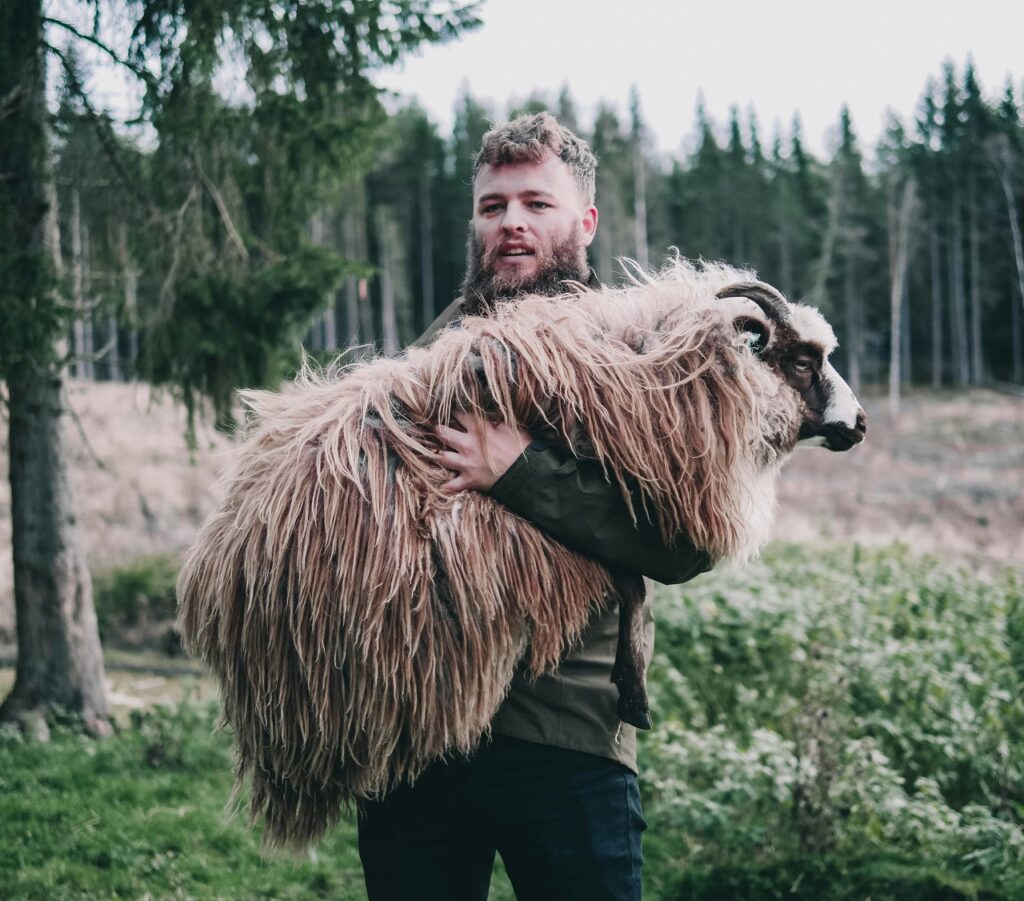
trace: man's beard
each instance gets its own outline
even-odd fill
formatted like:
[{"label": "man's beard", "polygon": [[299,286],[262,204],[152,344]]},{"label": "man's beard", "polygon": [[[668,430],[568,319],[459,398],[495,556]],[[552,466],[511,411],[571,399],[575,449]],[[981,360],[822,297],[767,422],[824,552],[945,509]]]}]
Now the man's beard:
[{"label": "man's beard", "polygon": [[590,274],[581,228],[577,225],[566,239],[549,250],[540,248],[535,249],[538,266],[533,274],[521,276],[513,272],[497,272],[494,265],[498,257],[498,246],[488,255],[472,227],[467,242],[467,266],[462,288],[465,312],[472,314],[479,313],[490,303],[529,294],[556,295],[566,291],[566,280],[587,284]]}]

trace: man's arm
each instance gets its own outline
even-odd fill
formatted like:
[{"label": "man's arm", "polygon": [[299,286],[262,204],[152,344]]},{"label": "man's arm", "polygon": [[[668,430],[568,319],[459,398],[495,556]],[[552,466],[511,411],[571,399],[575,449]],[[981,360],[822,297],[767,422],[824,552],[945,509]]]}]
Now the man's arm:
[{"label": "man's arm", "polygon": [[656,523],[649,522],[635,491],[633,500],[637,519],[634,523],[619,486],[608,482],[600,464],[595,461],[577,459],[570,454],[532,443],[490,489],[491,496],[571,549],[629,572],[639,573],[664,584],[682,583],[712,568],[709,555],[695,547],[686,535],[679,535],[672,546],[666,546]]},{"label": "man's arm", "polygon": [[633,502],[638,521],[634,523],[618,485],[609,483],[600,464],[533,442],[527,432],[500,424],[484,424],[482,433],[477,433],[469,417],[456,414],[462,430],[438,425],[436,434],[448,449],[438,452],[439,461],[455,474],[445,487],[448,491],[475,490],[489,492],[494,498],[571,549],[621,569],[670,584],[684,582],[710,569],[710,558],[682,534],[670,547],[664,544],[658,526],[648,521],[637,496]]}]

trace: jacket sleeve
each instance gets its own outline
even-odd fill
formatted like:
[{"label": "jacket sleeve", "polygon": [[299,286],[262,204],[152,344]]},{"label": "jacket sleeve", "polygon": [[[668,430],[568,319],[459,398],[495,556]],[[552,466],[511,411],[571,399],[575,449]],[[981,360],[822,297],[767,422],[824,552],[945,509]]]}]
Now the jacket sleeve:
[{"label": "jacket sleeve", "polygon": [[491,496],[569,548],[610,565],[668,584],[682,583],[710,569],[712,564],[707,553],[696,548],[686,535],[678,535],[671,547],[664,544],[657,524],[649,522],[638,502],[634,504],[638,520],[634,523],[618,485],[609,483],[600,464],[595,461],[575,458],[572,454],[533,442],[490,489]]}]

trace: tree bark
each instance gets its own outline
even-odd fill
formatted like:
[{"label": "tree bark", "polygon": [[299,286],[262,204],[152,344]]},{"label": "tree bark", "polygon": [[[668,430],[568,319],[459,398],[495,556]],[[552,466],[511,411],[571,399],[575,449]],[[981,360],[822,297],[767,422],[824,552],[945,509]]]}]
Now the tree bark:
[{"label": "tree bark", "polygon": [[929,229],[930,274],[931,284],[931,322],[932,344],[931,367],[931,383],[933,388],[941,388],[943,373],[943,349],[942,294],[940,276],[940,253],[938,233],[936,225],[933,221]]},{"label": "tree bark", "polygon": [[949,282],[951,331],[951,346],[953,358],[953,370],[956,385],[966,386],[970,380],[969,349],[966,304],[964,289],[962,207],[958,190],[954,190],[952,202],[950,229],[950,250],[949,254],[950,272]]},{"label": "tree bark", "polygon": [[1014,297],[1015,290],[1012,286],[1010,290],[1011,325],[1012,382],[1016,384],[1024,384],[1024,340],[1021,310],[1021,305],[1017,303]]},{"label": "tree bark", "polygon": [[848,363],[847,380],[854,393],[859,393],[861,388],[861,346],[859,303],[855,281],[855,268],[852,256],[847,255],[845,259],[843,284],[844,290],[844,308],[847,337],[847,355]]},{"label": "tree bark", "polygon": [[396,237],[387,207],[381,205],[375,212],[375,226],[379,257],[383,351],[385,355],[390,356],[397,354],[400,345],[398,335],[395,299],[393,254]]},{"label": "tree bark", "polygon": [[1012,310],[1011,319],[1013,330],[1011,338],[1013,359],[1013,377],[1015,382],[1020,383],[1022,379],[1021,346],[1021,314],[1024,309],[1024,241],[1022,241],[1021,230],[1013,183],[1013,155],[1008,139],[1004,136],[1000,136],[995,149],[994,158],[1006,204],[1010,227],[1016,278],[1017,300],[1014,299],[1014,290],[1010,292]]},{"label": "tree bark", "polygon": [[11,505],[18,660],[14,687],[0,709],[0,721],[39,722],[49,707],[58,706],[81,715],[87,731],[100,735],[110,733],[109,708],[105,692],[103,661],[93,603],[91,581],[79,540],[65,449],[63,391],[62,379],[56,366],[35,368],[27,364],[8,373]]},{"label": "tree bark", "polygon": [[[18,659],[14,686],[0,708],[0,720],[17,722],[43,738],[46,733],[45,713],[55,705],[80,715],[89,732],[106,735],[110,730],[102,657],[87,568],[78,538],[64,443],[64,417],[60,343],[64,338],[59,318],[47,332],[19,329],[18,340],[2,339],[0,361],[8,392],[12,538]],[[6,215],[0,219],[5,249],[17,257],[17,265],[4,271],[0,298],[17,311],[11,328],[55,305],[48,272],[54,265],[52,231],[47,223],[48,199],[54,196],[47,138],[42,14],[39,2],[0,6],[0,97],[6,98],[5,133],[0,149],[0,208]]]},{"label": "tree bark", "polygon": [[970,267],[969,287],[971,338],[971,383],[979,387],[984,381],[984,365],[982,335],[980,260],[980,231],[978,219],[977,184],[976,175],[972,172],[969,178],[968,189],[968,236]]},{"label": "tree bark", "polygon": [[[359,345],[361,338],[359,292],[358,281],[355,275],[347,275],[343,288],[345,307],[345,346]],[[343,214],[342,228],[343,250],[345,257],[350,261],[358,259],[357,238],[356,240],[357,218],[352,203],[348,203]]]},{"label": "tree bark", "polygon": [[634,209],[635,232],[634,237],[637,257],[637,261],[645,271],[649,266],[645,163],[640,135],[634,134],[633,159],[634,189],[635,198]]},{"label": "tree bark", "polygon": [[911,225],[916,205],[916,195],[913,181],[908,181],[904,186],[898,207],[890,214],[891,282],[890,286],[891,326],[889,378],[889,413],[894,418],[900,413],[901,359],[904,348],[903,326],[904,322],[903,308],[906,277],[911,255]]},{"label": "tree bark", "polygon": [[433,249],[432,210],[429,176],[425,172],[419,179],[419,230],[422,320],[421,332],[426,330],[436,316],[435,307],[435,292],[433,258]]}]

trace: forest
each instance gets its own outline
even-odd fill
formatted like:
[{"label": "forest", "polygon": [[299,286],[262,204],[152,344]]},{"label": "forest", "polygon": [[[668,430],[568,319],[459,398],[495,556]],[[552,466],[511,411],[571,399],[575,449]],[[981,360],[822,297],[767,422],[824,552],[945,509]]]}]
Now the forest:
[{"label": "forest", "polygon": [[944,63],[925,80],[917,111],[908,122],[893,115],[878,147],[862,147],[845,106],[837,107],[831,156],[819,159],[805,148],[799,116],[785,131],[763,137],[754,113],[733,108],[727,123],[714,122],[698,104],[692,132],[677,155],[656,154],[636,91],[627,111],[603,104],[584,123],[568,89],[498,108],[474,98],[468,86],[457,100],[453,133],[444,135],[415,101],[369,95],[359,121],[326,119],[303,122],[309,138],[359,126],[358,136],[346,136],[346,156],[303,167],[275,123],[210,98],[209,119],[189,123],[188,146],[142,148],[83,102],[80,73],[69,63],[56,120],[56,176],[60,242],[76,314],[70,327],[75,374],[84,378],[145,380],[179,387],[188,403],[208,395],[223,413],[232,387],[265,383],[296,365],[301,348],[325,357],[354,346],[395,354],[458,294],[463,269],[473,153],[490,122],[521,111],[549,110],[591,142],[599,160],[597,201],[602,218],[591,261],[602,283],[622,279],[621,256],[656,269],[670,252],[750,267],[789,296],[820,306],[836,328],[841,348],[836,362],[856,391],[863,384],[973,386],[1024,381],[1021,292],[1024,282],[1020,211],[1024,188],[1024,123],[1013,83],[988,97],[970,60]]}]

